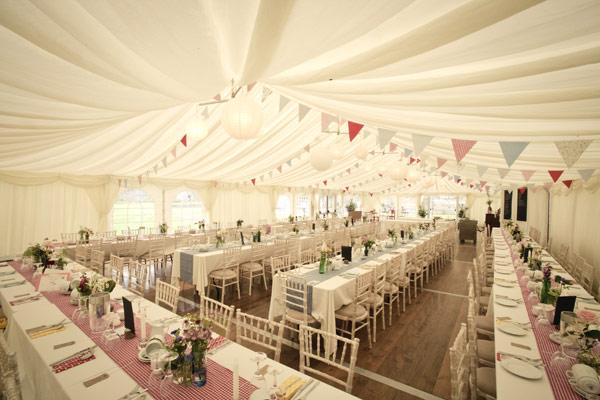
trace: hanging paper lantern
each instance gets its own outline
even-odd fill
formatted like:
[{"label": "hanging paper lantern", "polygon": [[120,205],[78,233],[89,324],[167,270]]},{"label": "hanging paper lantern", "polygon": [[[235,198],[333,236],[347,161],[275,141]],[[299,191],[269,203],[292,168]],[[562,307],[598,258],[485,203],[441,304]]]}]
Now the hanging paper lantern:
[{"label": "hanging paper lantern", "polygon": [[419,174],[417,170],[413,168],[410,168],[408,172],[406,178],[407,176],[407,180],[412,183],[416,182],[419,177]]},{"label": "hanging paper lantern", "polygon": [[392,180],[397,181],[401,181],[406,175],[407,171],[407,167],[403,164],[399,165],[395,165],[389,169],[389,176]]},{"label": "hanging paper lantern", "polygon": [[336,160],[343,158],[343,153],[340,148],[339,146],[341,145],[334,143],[334,147],[331,153],[332,158]]},{"label": "hanging paper lantern", "polygon": [[320,171],[324,171],[330,168],[333,162],[333,159],[329,150],[326,146],[316,146],[310,150],[310,163],[316,170]]},{"label": "hanging paper lantern", "polygon": [[203,139],[208,133],[208,128],[205,120],[201,115],[195,114],[186,126],[185,133],[191,138],[198,140]]},{"label": "hanging paper lantern", "polygon": [[234,138],[241,140],[246,140],[254,138],[258,136],[262,123],[262,111],[259,105],[252,99],[243,94],[240,94],[225,104],[221,119],[223,127],[228,134]]},{"label": "hanging paper lantern", "polygon": [[354,155],[358,158],[362,160],[364,160],[367,158],[368,152],[368,151],[366,147],[363,143],[360,143],[354,150]]}]

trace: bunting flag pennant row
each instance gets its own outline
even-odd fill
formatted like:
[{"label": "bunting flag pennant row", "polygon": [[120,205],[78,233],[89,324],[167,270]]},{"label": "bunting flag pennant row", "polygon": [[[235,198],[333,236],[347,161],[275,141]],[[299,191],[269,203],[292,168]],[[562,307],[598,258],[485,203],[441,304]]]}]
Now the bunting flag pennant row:
[{"label": "bunting flag pennant row", "polygon": [[251,181],[252,185],[254,185],[255,187],[256,179],[257,178],[252,178]]},{"label": "bunting flag pennant row", "polygon": [[472,148],[478,141],[471,140],[455,139],[451,139],[452,144],[455,155],[456,161],[459,162],[467,155]]},{"label": "bunting flag pennant row", "polygon": [[247,86],[247,92],[250,92],[254,86],[255,86],[257,82],[255,81],[256,82],[249,83]]},{"label": "bunting flag pennant row", "polygon": [[327,180],[324,180],[322,181],[325,186],[327,186]]},{"label": "bunting flag pennant row", "polygon": [[578,172],[582,178],[584,182],[586,182],[591,178],[595,171],[595,169],[584,169],[582,170],[578,170]]},{"label": "bunting flag pennant row", "polygon": [[174,157],[172,158],[176,158],[176,147],[173,147],[171,150],[171,155]]},{"label": "bunting flag pennant row", "polygon": [[305,151],[308,152],[310,151],[310,145],[306,145],[304,148]]},{"label": "bunting flag pennant row", "polygon": [[412,150],[407,148],[405,148],[404,151],[404,157],[408,157],[412,154]]},{"label": "bunting flag pennant row", "polygon": [[577,140],[573,141],[568,141],[554,142],[565,163],[569,168],[578,161],[583,153],[592,142],[592,140]]},{"label": "bunting flag pennant row", "polygon": [[262,91],[261,101],[264,102],[268,97],[271,93],[271,90],[268,88],[263,86]]},{"label": "bunting flag pennant row", "polygon": [[281,112],[289,102],[290,100],[287,98],[283,96],[280,96],[279,103],[279,107],[278,111]]},{"label": "bunting flag pennant row", "polygon": [[563,173],[565,171],[563,170],[549,170],[548,172],[552,179],[555,184]]},{"label": "bunting flag pennant row", "polygon": [[500,168],[496,170],[498,170],[498,174],[500,175],[501,179],[504,179],[510,171],[509,169],[503,169]]},{"label": "bunting flag pennant row", "polygon": [[292,160],[288,160],[287,163],[287,164],[290,168],[292,165]]},{"label": "bunting flag pennant row", "polygon": [[487,172],[488,168],[489,167],[483,166],[477,166],[477,169],[479,177],[483,177],[483,175]]},{"label": "bunting flag pennant row", "polygon": [[354,139],[360,132],[364,126],[363,124],[355,123],[357,122],[348,121],[349,137],[351,143]]},{"label": "bunting flag pennant row", "polygon": [[480,181],[480,187],[485,187],[485,186],[487,183],[487,181]]},{"label": "bunting flag pennant row", "polygon": [[418,134],[412,134],[413,144],[414,150],[416,155],[421,155],[422,151],[427,147],[433,138],[433,136],[424,135]]},{"label": "bunting flag pennant row", "polygon": [[182,138],[180,140],[181,144],[182,143],[184,147],[187,147],[187,134],[184,134]]},{"label": "bunting flag pennant row", "polygon": [[389,150],[390,152],[394,152],[396,151],[398,146],[394,143],[390,143],[389,146]]},{"label": "bunting flag pennant row", "polygon": [[331,124],[332,123],[337,121],[337,117],[334,116],[330,114],[325,113],[321,113],[321,131],[328,131]]},{"label": "bunting flag pennant row", "polygon": [[437,167],[438,169],[442,167],[447,161],[448,160],[444,159],[438,157],[437,160]]},{"label": "bunting flag pennant row", "polygon": [[526,142],[501,142],[499,143],[502,152],[509,168],[516,160],[527,146],[530,143]]},{"label": "bunting flag pennant row", "polygon": [[298,108],[298,115],[299,119],[298,120],[299,122],[303,120],[303,119],[310,110],[310,108],[309,107],[299,103]]},{"label": "bunting flag pennant row", "polygon": [[573,182],[573,180],[563,180],[562,182],[566,187],[570,189]]},{"label": "bunting flag pennant row", "polygon": [[532,177],[535,172],[536,171],[530,170],[522,170],[521,172],[525,180],[525,181],[529,181],[531,177]]},{"label": "bunting flag pennant row", "polygon": [[390,142],[395,135],[396,132],[392,130],[380,128],[378,128],[377,133],[377,145],[382,149]]}]

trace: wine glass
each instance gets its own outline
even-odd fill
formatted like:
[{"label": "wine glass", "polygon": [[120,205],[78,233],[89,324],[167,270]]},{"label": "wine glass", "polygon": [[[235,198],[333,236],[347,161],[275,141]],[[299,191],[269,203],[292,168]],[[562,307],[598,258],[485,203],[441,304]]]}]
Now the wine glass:
[{"label": "wine glass", "polygon": [[277,379],[277,375],[281,374],[282,370],[279,368],[272,368],[271,372],[269,373],[272,375],[273,379],[273,383],[269,391],[269,393],[271,397],[275,396],[275,398],[280,398],[283,394],[280,389],[278,385]]},{"label": "wine glass", "polygon": [[569,337],[561,337],[561,342],[559,350],[553,353],[551,363],[552,368],[558,368],[562,370],[566,370],[570,368],[574,362],[577,354],[578,349],[577,345],[573,343]]},{"label": "wine glass", "polygon": [[259,381],[263,380],[265,379],[264,374],[261,374],[261,365],[260,365],[267,357],[267,355],[263,352],[256,352],[254,357],[251,359],[256,362],[256,369],[254,373],[254,378]]},{"label": "wine glass", "polygon": [[159,390],[161,398],[168,398],[179,390],[180,385],[178,384],[177,379],[172,371],[172,367],[171,363],[178,357],[177,353],[171,352],[163,353],[162,359],[165,363],[165,367],[162,380],[160,383],[160,388]]}]

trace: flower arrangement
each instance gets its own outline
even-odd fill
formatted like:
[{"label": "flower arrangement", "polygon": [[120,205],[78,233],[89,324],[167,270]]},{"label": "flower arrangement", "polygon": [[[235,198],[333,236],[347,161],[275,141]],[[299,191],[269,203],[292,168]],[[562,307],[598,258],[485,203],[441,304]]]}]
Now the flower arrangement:
[{"label": "flower arrangement", "polygon": [[225,238],[224,233],[220,230],[218,230],[215,235],[216,247],[221,247],[225,242]]},{"label": "flower arrangement", "polygon": [[368,237],[363,237],[362,240],[362,244],[364,248],[364,255],[367,256],[370,250],[375,244],[376,243],[372,240],[367,238]]},{"label": "flower arrangement", "polygon": [[253,242],[261,242],[261,231],[260,226],[256,232],[257,233],[252,233]]},{"label": "flower arrangement", "polygon": [[408,230],[408,239],[411,240],[414,238],[414,232],[413,232],[411,227],[409,225]]},{"label": "flower arrangement", "polygon": [[393,229],[388,229],[388,237],[395,242],[396,240],[397,242],[397,234],[395,230]]},{"label": "flower arrangement", "polygon": [[319,272],[320,274],[324,274],[326,271],[329,264],[329,258],[331,251],[328,247],[325,241],[323,241],[320,251],[320,255]]},{"label": "flower arrangement", "polygon": [[201,220],[197,222],[198,228],[199,229],[203,230],[204,232],[205,228],[205,221],[203,220]]},{"label": "flower arrangement", "polygon": [[166,234],[168,230],[168,225],[164,222],[159,225],[159,230],[161,234]]},{"label": "flower arrangement", "polygon": [[93,232],[90,228],[84,227],[80,227],[79,231],[78,232],[80,239],[81,242],[89,242],[89,238],[92,234],[93,236]]},{"label": "flower arrangement", "polygon": [[26,257],[32,257],[35,263],[42,263],[42,265],[47,266],[54,252],[53,249],[48,246],[42,245],[38,243],[36,245],[30,246],[24,251],[23,256]]},{"label": "flower arrangement", "polygon": [[190,315],[186,315],[181,328],[171,332],[173,339],[171,344],[167,346],[167,349],[176,354],[177,358],[171,365],[178,383],[183,384],[193,384],[197,386],[203,386],[206,382],[206,365],[205,357],[212,334],[211,329],[212,325],[210,320]]},{"label": "flower arrangement", "polygon": [[236,224],[237,228],[241,228],[244,222],[244,220],[240,219],[239,218],[236,222]]},{"label": "flower arrangement", "polygon": [[292,231],[297,234],[299,233],[299,229],[297,225],[295,223],[292,228]]},{"label": "flower arrangement", "polygon": [[268,235],[270,235],[272,230],[272,228],[270,224],[265,224],[264,226],[265,230],[265,234]]},{"label": "flower arrangement", "polygon": [[486,202],[488,206],[487,211],[488,213],[492,213],[492,206],[491,208],[492,200],[490,199],[489,198]]},{"label": "flower arrangement", "polygon": [[466,212],[468,209],[468,207],[465,207],[461,205],[458,211],[457,216],[459,219],[463,219],[466,218]]},{"label": "flower arrangement", "polygon": [[352,212],[356,210],[356,202],[355,204],[353,200],[350,200],[349,204],[346,207],[346,208],[348,212]]},{"label": "flower arrangement", "polygon": [[421,205],[419,205],[418,211],[418,215],[422,218],[426,218],[428,214],[424,207]]},{"label": "flower arrangement", "polygon": [[288,218],[289,223],[293,223],[295,219],[294,220],[294,216],[290,215]]},{"label": "flower arrangement", "polygon": [[550,304],[550,298],[549,294],[551,286],[551,273],[552,267],[548,264],[542,268],[543,276],[543,282],[541,291],[540,296],[540,302],[546,304]]},{"label": "flower arrangement", "polygon": [[349,225],[350,221],[346,218],[344,221],[344,226],[347,228]]},{"label": "flower arrangement", "polygon": [[593,368],[598,372],[600,372],[600,357],[597,352],[596,348],[600,340],[600,330],[597,329],[597,317],[592,311],[582,310],[577,312],[578,322],[571,324],[567,327],[567,334],[575,338],[575,342],[579,348],[577,356],[578,362],[585,364]]},{"label": "flower arrangement", "polygon": [[535,249],[532,253],[532,254],[529,258],[529,269],[534,270],[542,270],[541,249]]},{"label": "flower arrangement", "polygon": [[116,284],[114,280],[107,278],[101,276],[96,274],[90,278],[85,274],[83,274],[80,279],[79,285],[77,286],[77,290],[81,296],[89,296],[93,294],[100,293],[110,293],[115,288]]}]

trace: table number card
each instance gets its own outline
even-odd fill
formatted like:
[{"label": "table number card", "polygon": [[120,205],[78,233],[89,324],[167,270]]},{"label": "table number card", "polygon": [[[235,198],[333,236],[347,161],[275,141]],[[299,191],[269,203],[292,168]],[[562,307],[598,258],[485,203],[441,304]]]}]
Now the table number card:
[{"label": "table number card", "polygon": [[124,325],[126,329],[126,338],[135,337],[135,327],[133,310],[131,301],[128,298],[124,297],[122,299],[123,303],[124,315]]}]

